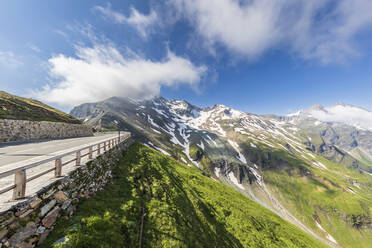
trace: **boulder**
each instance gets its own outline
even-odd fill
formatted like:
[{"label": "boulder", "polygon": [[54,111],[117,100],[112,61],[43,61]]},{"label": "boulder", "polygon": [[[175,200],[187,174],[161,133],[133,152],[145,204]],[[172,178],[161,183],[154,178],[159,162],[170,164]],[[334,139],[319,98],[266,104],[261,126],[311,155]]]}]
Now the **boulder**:
[{"label": "boulder", "polygon": [[50,202],[41,208],[41,210],[40,215],[43,216],[51,209],[53,208],[56,203],[56,200],[51,200]]},{"label": "boulder", "polygon": [[63,209],[61,210],[65,210],[71,205],[72,201],[71,199],[67,199],[63,204],[61,208]]},{"label": "boulder", "polygon": [[41,245],[45,240],[49,234],[50,230],[47,230],[41,234],[38,242],[38,245]]},{"label": "boulder", "polygon": [[39,226],[37,229],[37,233],[40,234],[44,233],[44,232],[46,228],[43,226]]},{"label": "boulder", "polygon": [[22,218],[25,218],[26,217],[34,211],[35,210],[31,209],[25,212],[21,215],[18,217]]},{"label": "boulder", "polygon": [[56,206],[58,207],[56,207],[46,215],[42,221],[42,223],[45,227],[50,228],[56,221],[60,211],[60,207]]},{"label": "boulder", "polygon": [[11,246],[15,247],[19,247],[22,242],[31,236],[34,235],[37,229],[37,227],[34,222],[26,226],[19,229],[17,231],[9,240]]},{"label": "boulder", "polygon": [[55,193],[54,197],[57,202],[58,203],[62,204],[63,203],[68,199],[68,196],[62,191],[57,191],[59,192]]},{"label": "boulder", "polygon": [[36,199],[31,202],[29,203],[31,204],[29,204],[31,208],[35,209],[39,207],[42,201],[40,198],[38,198]]},{"label": "boulder", "polygon": [[2,230],[0,232],[0,240],[4,238],[8,233],[8,230],[6,229]]}]

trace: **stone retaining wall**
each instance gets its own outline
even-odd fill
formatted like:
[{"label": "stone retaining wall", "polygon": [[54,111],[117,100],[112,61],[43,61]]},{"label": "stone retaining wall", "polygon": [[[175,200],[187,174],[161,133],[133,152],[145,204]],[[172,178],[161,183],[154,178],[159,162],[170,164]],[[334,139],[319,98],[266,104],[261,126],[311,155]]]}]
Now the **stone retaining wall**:
[{"label": "stone retaining wall", "polygon": [[36,121],[20,120],[0,119],[0,142],[21,141],[57,138],[79,137],[88,136],[92,136],[93,134],[91,127],[85,125],[79,124],[75,124],[56,122],[50,122],[44,121],[40,122]]},{"label": "stone retaining wall", "polygon": [[35,247],[43,242],[54,227],[56,220],[61,217],[70,218],[76,209],[79,202],[82,198],[88,198],[104,188],[107,183],[112,179],[112,172],[114,168],[118,163],[123,151],[132,143],[131,138],[123,143],[84,165],[72,172],[67,176],[43,189],[27,200],[14,206],[9,210],[0,214],[0,247]]}]

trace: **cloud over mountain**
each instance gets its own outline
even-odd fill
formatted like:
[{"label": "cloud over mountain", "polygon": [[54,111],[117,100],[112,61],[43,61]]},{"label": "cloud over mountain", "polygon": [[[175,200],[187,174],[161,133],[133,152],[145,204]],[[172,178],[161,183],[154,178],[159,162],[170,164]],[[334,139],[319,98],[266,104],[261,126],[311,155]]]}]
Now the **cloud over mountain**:
[{"label": "cloud over mountain", "polygon": [[180,84],[187,84],[194,86],[200,81],[207,68],[204,66],[197,66],[185,58],[180,57],[169,51],[166,57],[160,61],[153,61],[137,55],[133,53],[130,55],[122,55],[118,49],[111,45],[95,45],[92,47],[76,47],[76,57],[69,57],[62,54],[55,56],[48,60],[50,67],[50,75],[55,79],[55,83],[45,85],[42,90],[33,93],[34,97],[49,102],[53,102],[62,105],[72,106],[87,102],[100,101],[112,96],[133,97],[131,98],[145,99],[158,95],[162,86],[174,86]]}]

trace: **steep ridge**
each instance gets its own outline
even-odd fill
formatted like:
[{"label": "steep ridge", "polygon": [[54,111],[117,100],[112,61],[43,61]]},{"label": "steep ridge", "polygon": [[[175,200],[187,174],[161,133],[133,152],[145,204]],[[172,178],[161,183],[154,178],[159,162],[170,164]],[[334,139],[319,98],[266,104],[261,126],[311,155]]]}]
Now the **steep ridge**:
[{"label": "steep ridge", "polygon": [[236,248],[251,247],[315,247],[327,247],[301,230],[238,192],[203,175],[199,169],[189,167],[138,143],[131,146],[122,159],[114,174],[114,180],[107,189],[94,197],[83,202],[79,207],[76,214],[69,220],[60,220],[42,247],[148,247],[232,247]]},{"label": "steep ridge", "polygon": [[[285,117],[269,116],[260,116],[246,113],[221,105],[201,109],[185,101],[167,100],[162,97],[147,101],[137,101],[130,99],[123,99],[114,97],[100,103],[84,104],[73,109],[71,114],[99,129],[115,129],[114,120],[118,121],[121,128],[130,130],[138,140],[188,165],[200,168],[204,174],[234,188],[250,197],[329,245],[336,247],[368,247],[372,240],[372,222],[371,218],[372,194],[372,179],[369,164],[361,159],[353,157],[353,150],[345,150],[319,127],[335,130],[335,136],[349,136],[338,127],[349,128],[362,132],[367,136],[371,135],[370,131],[345,124],[322,122],[310,116],[299,114]],[[370,154],[364,145],[357,148]],[[368,162],[368,157],[364,156]]]},{"label": "steep ridge", "polygon": [[25,98],[9,94],[3,91],[0,91],[0,119],[30,120],[33,121],[42,121],[63,122],[68,123],[79,124],[82,122],[77,119],[61,111],[51,107],[39,101],[33,99]]}]

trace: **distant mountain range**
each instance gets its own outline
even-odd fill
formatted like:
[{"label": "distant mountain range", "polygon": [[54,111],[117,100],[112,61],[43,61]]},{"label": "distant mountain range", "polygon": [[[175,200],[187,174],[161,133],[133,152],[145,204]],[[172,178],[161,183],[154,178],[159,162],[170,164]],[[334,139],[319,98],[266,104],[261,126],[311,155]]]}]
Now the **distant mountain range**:
[{"label": "distant mountain range", "polygon": [[222,105],[216,105],[206,108],[200,108],[182,100],[168,100],[161,97],[151,100],[139,101],[114,97],[102,102],[83,104],[70,111],[72,115],[100,130],[117,130],[115,120],[119,122],[120,128],[130,130],[134,137],[146,144],[188,165],[200,168],[206,175],[234,188],[298,226],[320,240],[334,247],[368,247],[372,242],[372,131],[372,113],[364,109],[344,104],[337,104],[329,107],[315,106],[287,116],[263,115],[250,114]]},{"label": "distant mountain range", "polygon": [[[362,108],[340,103],[328,107],[324,107],[319,105],[315,105],[309,109],[300,111],[296,114],[289,115],[289,121],[293,123],[299,127],[309,135],[309,137],[314,136],[320,137],[322,142],[317,144],[318,146],[318,152],[324,155],[325,149],[322,153],[321,146],[327,148],[334,147],[345,151],[350,155],[359,160],[363,164],[368,165],[367,167],[363,166],[361,167],[371,172],[370,166],[372,165],[372,134],[372,112]],[[342,163],[343,156],[336,159],[332,159],[336,162]]]},{"label": "distant mountain range", "polygon": [[328,107],[324,107],[320,105],[316,105],[306,110],[301,110],[296,113],[287,116],[292,117],[296,116],[300,118],[305,119],[312,118],[322,122],[330,123],[335,124],[343,124],[347,125],[352,126],[361,130],[367,130],[372,131],[372,112],[362,108],[342,103],[339,103]]}]

